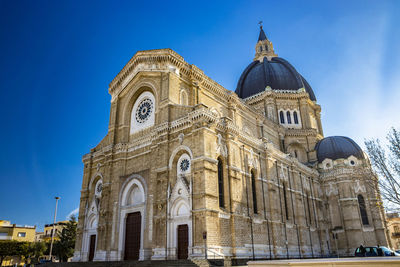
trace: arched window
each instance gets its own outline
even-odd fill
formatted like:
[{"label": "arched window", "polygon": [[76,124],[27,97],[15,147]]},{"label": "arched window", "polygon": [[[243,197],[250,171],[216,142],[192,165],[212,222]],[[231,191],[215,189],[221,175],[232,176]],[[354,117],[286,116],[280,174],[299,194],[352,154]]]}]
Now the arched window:
[{"label": "arched window", "polygon": [[284,183],[283,186],[283,194],[284,200],[285,216],[286,220],[290,219],[289,218],[288,208],[287,201],[286,187]]},{"label": "arched window", "polygon": [[398,226],[394,226],[394,233],[399,233],[400,231],[399,232],[399,227]]},{"label": "arched window", "polygon": [[280,120],[281,124],[284,124],[285,122],[284,118],[284,114],[283,111],[281,111],[279,112],[280,116]]},{"label": "arched window", "polygon": [[364,199],[362,195],[357,195],[358,201],[362,223],[364,225],[368,225],[369,223],[368,217],[367,213]]},{"label": "arched window", "polygon": [[255,175],[253,169],[251,172],[251,185],[252,189],[253,205],[253,210],[256,215],[258,213],[257,208],[257,203],[256,186]]},{"label": "arched window", "polygon": [[223,174],[223,165],[221,159],[218,159],[218,183],[219,201],[219,206],[220,208],[224,208],[225,207],[224,202],[224,191]]},{"label": "arched window", "polygon": [[293,114],[294,124],[299,124],[298,120],[298,116],[296,111],[294,111]]},{"label": "arched window", "polygon": [[288,110],[286,114],[287,116],[287,123],[290,124],[291,124],[291,115],[289,111]]}]

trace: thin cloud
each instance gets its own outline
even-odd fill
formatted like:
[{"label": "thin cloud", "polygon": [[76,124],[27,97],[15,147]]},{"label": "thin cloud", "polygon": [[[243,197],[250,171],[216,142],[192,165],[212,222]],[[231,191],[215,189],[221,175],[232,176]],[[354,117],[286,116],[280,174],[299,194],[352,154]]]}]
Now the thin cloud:
[{"label": "thin cloud", "polygon": [[[341,59],[329,67],[329,72],[320,82],[324,91],[322,97],[324,103],[320,103],[322,107],[325,135],[346,135],[354,139],[359,145],[363,146],[364,139],[378,138],[383,140],[391,127],[399,128],[400,120],[393,120],[396,114],[400,114],[400,105],[398,101],[400,94],[398,88],[400,84],[400,69],[393,69],[391,73],[387,73],[385,64],[388,64],[385,58],[388,39],[385,38],[388,26],[385,14],[380,14],[373,25],[369,28],[357,27],[358,32],[352,31],[352,35],[343,35],[341,39],[341,51],[337,56]],[[349,21],[343,20],[337,27],[342,28]],[[393,57],[391,64],[399,58]]]}]

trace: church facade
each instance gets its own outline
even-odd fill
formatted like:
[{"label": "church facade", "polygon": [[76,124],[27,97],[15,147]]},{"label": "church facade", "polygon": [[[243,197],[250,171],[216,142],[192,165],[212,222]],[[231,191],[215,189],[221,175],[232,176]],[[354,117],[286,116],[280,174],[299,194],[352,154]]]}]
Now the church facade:
[{"label": "church facade", "polygon": [[180,55],[169,49],[138,51],[110,84],[111,105],[108,133],[100,143],[83,157],[84,169],[74,261],[96,261],[190,259],[210,257],[223,258],[288,258],[319,257],[337,254],[353,256],[355,248],[361,245],[387,245],[387,234],[379,195],[367,156],[352,139],[340,136],[324,137],[320,116],[321,109],[311,87],[290,63],[276,55],[272,45],[261,27],[254,60],[244,71],[238,82],[236,92],[227,90],[204,74],[199,68],[186,62]]}]

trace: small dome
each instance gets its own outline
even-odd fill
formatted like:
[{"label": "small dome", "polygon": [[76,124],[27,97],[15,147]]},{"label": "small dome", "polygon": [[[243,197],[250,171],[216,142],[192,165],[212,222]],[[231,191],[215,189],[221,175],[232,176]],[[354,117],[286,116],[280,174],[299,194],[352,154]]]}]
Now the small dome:
[{"label": "small dome", "polygon": [[364,154],[362,150],[357,143],[356,143],[350,138],[342,136],[330,136],[332,137],[327,137],[321,140],[316,144],[315,149],[317,153],[317,158],[320,163],[326,158],[334,160],[341,158],[347,158],[352,155],[359,159],[364,159]]},{"label": "small dome", "polygon": [[301,88],[304,88],[309,95],[310,99],[314,101],[316,100],[313,90],[306,80],[301,76],[291,64],[282,58],[277,57],[273,57],[269,60],[265,56],[262,61],[255,60],[245,69],[240,78],[235,93],[241,98],[246,98],[264,91],[267,86],[269,86],[274,90],[291,90],[296,91]]}]

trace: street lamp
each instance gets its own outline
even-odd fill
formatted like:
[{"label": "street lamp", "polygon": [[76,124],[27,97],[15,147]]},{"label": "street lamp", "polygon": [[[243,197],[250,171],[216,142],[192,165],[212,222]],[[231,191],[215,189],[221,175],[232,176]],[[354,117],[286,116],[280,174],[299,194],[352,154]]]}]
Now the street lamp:
[{"label": "street lamp", "polygon": [[49,256],[49,260],[53,261],[52,260],[52,252],[54,237],[55,228],[56,220],[57,209],[58,199],[59,201],[60,197],[55,197],[56,201],[54,217],[53,226],[51,237],[51,243]]}]

